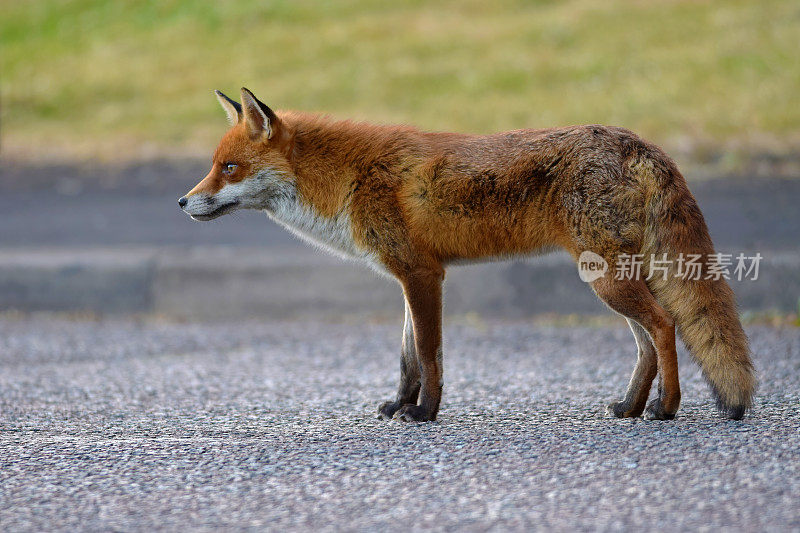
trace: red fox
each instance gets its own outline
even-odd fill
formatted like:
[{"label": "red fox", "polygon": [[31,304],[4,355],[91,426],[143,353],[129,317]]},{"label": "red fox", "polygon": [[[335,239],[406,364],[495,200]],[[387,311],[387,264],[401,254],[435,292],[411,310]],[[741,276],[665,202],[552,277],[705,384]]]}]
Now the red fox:
[{"label": "red fox", "polygon": [[[240,104],[215,91],[232,127],[219,142],[209,174],[178,201],[181,208],[195,220],[210,220],[238,209],[259,209],[300,237],[347,257],[357,259],[398,280],[405,295],[405,320],[400,363],[401,377],[396,399],[379,405],[379,416],[407,421],[433,421],[437,418],[442,390],[442,285],[446,267],[457,262],[526,256],[562,247],[576,259],[586,250],[598,255],[613,269],[623,253],[675,258],[680,254],[713,255],[714,250],[703,216],[675,163],[659,148],[624,128],[589,125],[539,130],[519,130],[483,136],[451,133],[429,133],[405,126],[386,126],[343,121],[293,111],[275,112],[242,87]],[[648,277],[649,261],[644,262],[641,276],[625,280],[606,274],[590,282],[593,291],[609,308],[626,318],[638,346],[638,358],[624,399],[607,407],[614,416],[673,420],[681,399],[674,332],[676,328],[710,385],[722,414],[740,420],[751,404],[756,383],[748,342],[739,320],[734,295],[724,279],[686,279],[676,275]],[[658,374],[658,397],[647,403],[651,383]]]}]

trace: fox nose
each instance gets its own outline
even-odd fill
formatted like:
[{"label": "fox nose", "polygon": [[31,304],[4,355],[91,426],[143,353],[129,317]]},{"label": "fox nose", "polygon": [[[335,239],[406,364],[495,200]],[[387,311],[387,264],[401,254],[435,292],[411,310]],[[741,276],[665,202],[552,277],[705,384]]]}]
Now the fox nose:
[{"label": "fox nose", "polygon": [[184,196],[185,197],[181,197],[178,201],[178,203],[181,208],[185,207],[188,202],[188,199]]}]

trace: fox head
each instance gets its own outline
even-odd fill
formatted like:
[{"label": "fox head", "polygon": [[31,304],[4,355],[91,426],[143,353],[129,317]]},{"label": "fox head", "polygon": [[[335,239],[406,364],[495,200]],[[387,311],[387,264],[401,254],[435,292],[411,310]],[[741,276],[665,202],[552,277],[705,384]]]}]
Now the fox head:
[{"label": "fox head", "polygon": [[232,126],[222,139],[213,156],[211,170],[194,188],[178,200],[180,207],[195,220],[210,220],[239,209],[268,209],[275,198],[293,194],[294,188],[294,178],[289,161],[292,141],[292,135],[288,128],[270,108],[261,102],[247,88],[241,88],[241,104],[232,100],[219,91],[215,91],[217,98],[225,111]]}]

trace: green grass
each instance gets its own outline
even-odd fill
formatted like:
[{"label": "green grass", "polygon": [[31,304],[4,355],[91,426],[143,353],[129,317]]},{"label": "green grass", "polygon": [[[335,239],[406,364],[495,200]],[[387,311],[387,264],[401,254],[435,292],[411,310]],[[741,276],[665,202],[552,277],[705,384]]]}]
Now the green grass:
[{"label": "green grass", "polygon": [[218,88],[235,97],[241,85],[247,86],[272,107],[324,111],[340,116],[387,122],[412,123],[428,129],[485,132],[514,128],[601,122],[625,126],[669,147],[695,145],[787,150],[800,144],[800,4],[796,0],[670,1],[482,1],[446,2],[354,0],[341,2],[164,0],[156,1],[39,0],[32,2],[0,1],[0,43],[3,153],[21,158],[48,155],[104,158],[209,154],[226,125],[211,91]]}]

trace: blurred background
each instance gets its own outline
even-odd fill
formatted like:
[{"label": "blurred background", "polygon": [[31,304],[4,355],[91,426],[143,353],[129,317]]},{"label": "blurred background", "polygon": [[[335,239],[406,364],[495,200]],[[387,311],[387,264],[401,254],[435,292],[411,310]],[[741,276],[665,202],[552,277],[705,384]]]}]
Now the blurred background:
[{"label": "blurred background", "polygon": [[[426,129],[486,133],[507,129],[597,123],[625,126],[666,148],[680,164],[706,215],[719,251],[763,254],[759,280],[734,284],[744,313],[795,321],[800,293],[799,233],[800,169],[800,4],[792,0],[739,1],[389,2],[362,0],[331,2],[95,1],[91,0],[19,2],[0,0],[0,106],[0,309],[111,313],[152,313],[186,318],[344,316],[368,313],[376,317],[401,315],[401,292],[390,282],[303,246],[258,213],[241,213],[209,223],[194,223],[179,211],[175,201],[201,178],[227,122],[211,91],[218,88],[233,96],[245,85],[274,109],[292,108],[372,121],[413,124]],[[544,313],[591,314],[603,312],[564,255],[535,260],[453,269],[448,281],[447,308],[449,315],[518,317]]]}]

